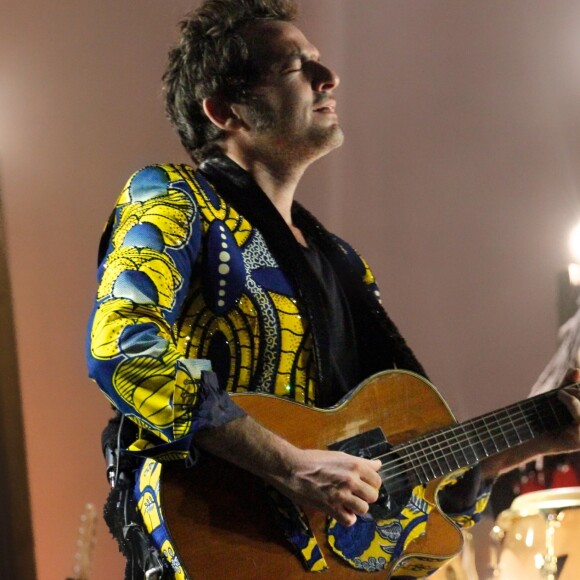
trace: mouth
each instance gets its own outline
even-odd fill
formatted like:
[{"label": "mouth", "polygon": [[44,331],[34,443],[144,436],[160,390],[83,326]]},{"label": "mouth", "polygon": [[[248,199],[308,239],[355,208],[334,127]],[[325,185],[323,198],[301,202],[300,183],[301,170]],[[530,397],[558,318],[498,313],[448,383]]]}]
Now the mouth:
[{"label": "mouth", "polygon": [[331,114],[336,114],[336,101],[333,99],[327,99],[322,103],[317,106],[312,110],[316,113]]}]

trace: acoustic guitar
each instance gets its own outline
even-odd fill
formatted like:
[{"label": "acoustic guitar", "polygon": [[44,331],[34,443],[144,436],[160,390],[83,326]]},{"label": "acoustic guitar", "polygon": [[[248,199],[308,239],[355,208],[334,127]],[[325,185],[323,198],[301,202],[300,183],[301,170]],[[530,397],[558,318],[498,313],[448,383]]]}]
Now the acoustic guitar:
[{"label": "acoustic guitar", "polygon": [[[383,481],[378,502],[371,505],[370,514],[375,519],[396,521],[417,484],[426,484],[425,499],[432,505],[425,532],[408,543],[403,553],[390,559],[382,570],[372,573],[370,577],[384,579],[402,577],[410,562],[443,563],[462,549],[462,535],[458,527],[438,509],[436,494],[444,476],[476,464],[483,459],[536,437],[550,430],[562,429],[571,423],[571,415],[553,391],[458,424],[447,405],[433,385],[411,372],[397,370],[381,372],[364,381],[336,406],[328,409],[316,409],[288,400],[264,394],[232,394],[235,402],[265,427],[301,448],[333,449],[382,461],[381,476]],[[161,475],[161,499],[163,512],[181,564],[191,579],[262,579],[305,580],[312,577],[292,550],[266,506],[263,482],[245,471],[212,456],[205,456],[192,469],[173,464],[164,465]],[[329,569],[324,577],[339,580],[369,577],[368,572],[358,570],[334,553],[328,543],[328,518],[316,509],[303,508]],[[422,577],[420,572],[411,577]]]}]

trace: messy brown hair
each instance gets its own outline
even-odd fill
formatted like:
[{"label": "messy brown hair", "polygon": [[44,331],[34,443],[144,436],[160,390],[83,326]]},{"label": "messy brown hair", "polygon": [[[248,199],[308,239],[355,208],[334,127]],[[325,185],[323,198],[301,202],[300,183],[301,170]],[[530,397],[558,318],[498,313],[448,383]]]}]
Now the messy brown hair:
[{"label": "messy brown hair", "polygon": [[248,46],[242,34],[243,27],[256,20],[270,20],[293,21],[297,11],[295,0],[206,0],[201,6],[186,17],[180,24],[180,36],[177,44],[169,53],[168,65],[163,77],[166,109],[169,120],[177,131],[182,143],[195,162],[199,162],[211,155],[220,152],[219,142],[224,133],[210,121],[204,113],[202,105],[203,99],[220,95],[232,102],[246,102],[248,90],[257,79],[258,71],[250,60]]}]

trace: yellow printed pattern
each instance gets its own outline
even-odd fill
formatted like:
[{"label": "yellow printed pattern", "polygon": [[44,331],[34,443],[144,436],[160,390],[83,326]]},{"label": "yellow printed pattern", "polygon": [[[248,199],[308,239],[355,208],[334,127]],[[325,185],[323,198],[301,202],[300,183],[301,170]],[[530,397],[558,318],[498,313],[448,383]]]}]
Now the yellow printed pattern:
[{"label": "yellow printed pattern", "polygon": [[147,531],[160,548],[160,552],[172,568],[175,580],[186,580],[185,572],[177,556],[176,552],[165,525],[159,495],[159,482],[162,464],[152,459],[146,459],[138,475],[137,482],[138,508],[142,516]]},{"label": "yellow printed pattern", "polygon": [[[352,528],[347,528],[332,520],[328,529],[329,544],[334,552],[360,571],[373,572],[384,570],[401,557],[413,541],[426,533],[428,516],[434,507],[425,499],[425,487],[418,485],[413,489],[409,500],[398,516],[390,519],[372,521],[359,518]],[[445,563],[445,559],[423,555],[417,556],[411,555],[400,559],[393,572],[393,577],[423,578],[440,567]]]}]

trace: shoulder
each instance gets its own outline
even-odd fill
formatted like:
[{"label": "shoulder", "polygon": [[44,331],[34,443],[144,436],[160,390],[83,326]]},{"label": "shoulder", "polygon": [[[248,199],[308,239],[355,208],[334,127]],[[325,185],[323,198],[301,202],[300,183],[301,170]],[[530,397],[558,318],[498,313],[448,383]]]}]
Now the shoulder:
[{"label": "shoulder", "polygon": [[126,183],[118,199],[115,211],[110,222],[111,233],[105,232],[105,238],[112,240],[113,248],[144,247],[160,252],[170,249],[175,250],[185,247],[198,249],[200,236],[199,205],[199,193],[200,187],[195,176],[195,170],[188,165],[158,164],[144,167],[133,174]]},{"label": "shoulder", "polygon": [[364,258],[346,241],[334,234],[330,234],[332,238],[337,245],[344,253],[356,271],[362,278],[365,283],[371,285],[375,284],[375,278],[372,271]]},{"label": "shoulder", "polygon": [[194,168],[184,164],[152,164],[144,167],[133,173],[125,184],[118,201],[119,206],[134,203],[144,203],[176,194],[181,194],[190,198],[195,203],[196,192],[200,191],[202,186]]}]

